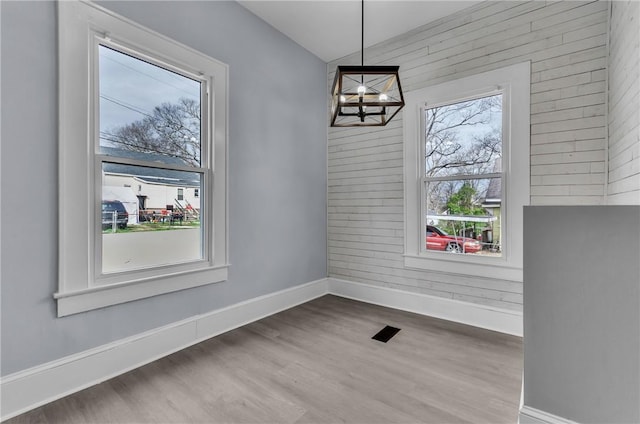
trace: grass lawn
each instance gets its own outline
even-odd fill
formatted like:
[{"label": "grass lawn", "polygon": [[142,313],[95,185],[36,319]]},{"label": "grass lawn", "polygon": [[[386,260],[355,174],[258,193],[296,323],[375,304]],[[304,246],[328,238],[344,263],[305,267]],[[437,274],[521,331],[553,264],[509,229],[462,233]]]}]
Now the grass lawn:
[{"label": "grass lawn", "polygon": [[[134,225],[129,225],[124,229],[119,228],[114,232],[119,233],[148,232],[149,231],[161,231],[200,228],[200,220],[194,221],[183,221],[181,224],[178,220],[172,224],[168,222],[145,222]],[[107,229],[103,229],[103,234],[109,234],[114,233],[111,227]]]}]

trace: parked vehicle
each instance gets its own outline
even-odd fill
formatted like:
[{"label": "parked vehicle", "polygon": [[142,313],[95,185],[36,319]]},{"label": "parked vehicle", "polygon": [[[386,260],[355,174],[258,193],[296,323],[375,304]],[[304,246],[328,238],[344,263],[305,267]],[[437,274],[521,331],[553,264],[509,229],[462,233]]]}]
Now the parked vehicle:
[{"label": "parked vehicle", "polygon": [[427,225],[426,244],[427,250],[435,250],[456,253],[475,253],[482,249],[482,244],[477,240],[470,238],[452,235],[449,235],[435,226]]},{"label": "parked vehicle", "polygon": [[102,228],[110,228],[113,224],[113,220],[114,212],[118,213],[117,214],[116,219],[116,223],[119,229],[123,229],[127,227],[129,215],[121,201],[113,200],[111,201],[102,201]]}]

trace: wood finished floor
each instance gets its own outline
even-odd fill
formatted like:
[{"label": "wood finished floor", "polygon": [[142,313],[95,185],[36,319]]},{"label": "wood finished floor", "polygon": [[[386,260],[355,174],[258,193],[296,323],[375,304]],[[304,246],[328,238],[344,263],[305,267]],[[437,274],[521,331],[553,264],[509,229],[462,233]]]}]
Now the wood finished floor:
[{"label": "wood finished floor", "polygon": [[[9,420],[6,424],[29,423],[430,423],[513,423],[517,421],[523,361],[521,338],[328,295],[203,342],[137,369]],[[387,324],[402,330],[386,344],[370,339]]]}]

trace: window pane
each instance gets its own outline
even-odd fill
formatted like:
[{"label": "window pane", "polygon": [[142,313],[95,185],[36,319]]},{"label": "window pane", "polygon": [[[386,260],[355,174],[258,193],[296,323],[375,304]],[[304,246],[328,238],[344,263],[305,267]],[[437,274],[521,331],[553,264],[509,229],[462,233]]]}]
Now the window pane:
[{"label": "window pane", "polygon": [[102,168],[102,273],[108,273],[180,263],[203,259],[203,234],[200,222],[201,205],[199,197],[188,195],[195,190],[183,190],[183,199],[178,199],[178,187],[201,190],[203,177],[198,173],[194,173],[104,162]]},{"label": "window pane", "polygon": [[474,175],[494,172],[501,167],[502,141],[502,94],[427,109],[425,113],[425,177],[435,177],[466,174]]},{"label": "window pane", "polygon": [[174,163],[199,167],[201,163],[201,83],[197,81],[105,46],[99,45],[100,153],[108,155],[121,156],[122,151],[149,153],[168,157]]},{"label": "window pane", "polygon": [[446,181],[430,181],[425,183],[426,215],[427,232],[425,250],[484,255],[501,256],[501,178],[458,180]]}]

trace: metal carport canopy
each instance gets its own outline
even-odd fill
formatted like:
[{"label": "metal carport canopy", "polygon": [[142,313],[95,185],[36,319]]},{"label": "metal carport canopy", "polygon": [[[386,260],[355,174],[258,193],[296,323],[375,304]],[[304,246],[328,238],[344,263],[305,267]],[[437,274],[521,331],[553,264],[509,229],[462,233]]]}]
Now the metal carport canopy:
[{"label": "metal carport canopy", "polygon": [[497,220],[497,216],[465,216],[443,215],[427,215],[427,219],[440,220],[458,221],[469,222],[483,222],[487,223],[492,222]]}]

